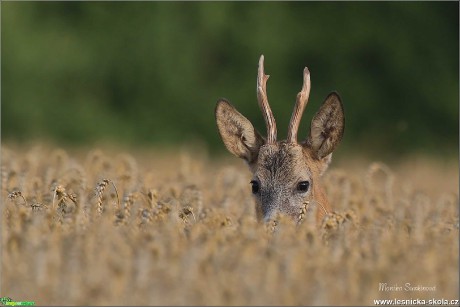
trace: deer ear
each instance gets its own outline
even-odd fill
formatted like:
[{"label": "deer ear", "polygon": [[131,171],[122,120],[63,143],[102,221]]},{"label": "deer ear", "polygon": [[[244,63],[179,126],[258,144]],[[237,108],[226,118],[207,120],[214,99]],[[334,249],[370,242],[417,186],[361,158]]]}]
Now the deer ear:
[{"label": "deer ear", "polygon": [[345,120],[343,106],[340,98],[337,92],[333,92],[327,96],[327,97],[318,111],[312,120],[311,125],[310,134],[307,140],[306,144],[311,148],[317,159],[322,159],[331,154],[340,142],[344,132]]},{"label": "deer ear", "polygon": [[264,140],[258,132],[254,128],[250,121],[240,113],[225,99],[219,99],[216,106],[215,113],[218,130],[227,149],[233,154],[245,160],[249,163],[252,163],[257,158],[260,147],[264,144]]}]

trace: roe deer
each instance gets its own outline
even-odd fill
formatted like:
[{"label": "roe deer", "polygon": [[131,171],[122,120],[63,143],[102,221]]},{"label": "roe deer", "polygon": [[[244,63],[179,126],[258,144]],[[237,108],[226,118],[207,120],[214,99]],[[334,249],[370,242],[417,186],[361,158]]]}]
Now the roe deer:
[{"label": "roe deer", "polygon": [[316,219],[318,225],[331,209],[320,183],[320,178],[330,164],[333,150],[337,147],[343,135],[345,122],[343,106],[338,93],[334,92],[329,94],[318,111],[312,119],[310,133],[304,142],[297,143],[297,133],[302,114],[309,98],[311,84],[309,71],[306,66],[303,72],[303,87],[297,95],[296,103],[289,124],[287,140],[283,141],[277,141],[277,131],[275,121],[267,99],[266,84],[269,77],[264,71],[264,56],[262,55],[259,61],[257,83],[257,98],[267,126],[267,138],[262,137],[255,129],[249,120],[240,113],[225,99],[219,99],[216,106],[215,113],[217,125],[220,135],[227,149],[233,154],[245,160],[253,174],[251,184],[256,203],[256,214],[259,221],[269,221],[278,213],[283,213],[297,219],[302,219],[310,203],[316,205]]}]

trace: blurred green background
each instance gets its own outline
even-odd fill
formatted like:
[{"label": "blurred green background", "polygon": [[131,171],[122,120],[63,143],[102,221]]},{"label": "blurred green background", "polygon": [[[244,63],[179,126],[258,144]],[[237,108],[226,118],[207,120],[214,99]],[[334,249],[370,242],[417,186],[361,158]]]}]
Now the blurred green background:
[{"label": "blurred green background", "polygon": [[344,103],[346,118],[345,136],[340,147],[341,151],[396,156],[417,152],[458,155],[459,73],[459,2],[208,2],[1,2],[1,116],[2,142],[24,142],[47,140],[63,145],[89,145],[108,142],[128,146],[166,146],[199,141],[213,151],[225,151],[216,128],[213,110],[218,97],[226,97],[265,135],[265,125],[257,103],[255,87],[259,55],[264,54],[266,73],[271,75],[268,85],[268,95],[277,123],[279,137],[285,138],[288,124],[297,93],[302,87],[302,68],[308,65],[313,79],[310,100],[300,127],[299,137],[306,137],[311,118],[330,91],[338,90]]}]

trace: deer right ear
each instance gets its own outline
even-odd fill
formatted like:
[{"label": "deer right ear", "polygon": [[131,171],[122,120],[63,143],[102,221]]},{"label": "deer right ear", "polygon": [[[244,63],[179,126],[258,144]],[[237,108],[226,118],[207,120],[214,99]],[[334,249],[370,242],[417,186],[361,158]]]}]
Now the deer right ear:
[{"label": "deer right ear", "polygon": [[337,92],[331,92],[326,99],[318,111],[313,118],[311,124],[310,135],[307,141],[307,143],[313,151],[318,159],[322,159],[330,154],[337,146],[340,142],[344,132],[345,120],[343,106],[340,97]]},{"label": "deer right ear", "polygon": [[219,99],[216,106],[215,113],[218,130],[227,149],[233,154],[245,160],[249,163],[252,163],[257,158],[260,147],[264,144],[264,140],[260,134],[256,131],[250,121],[240,113],[225,99]]}]

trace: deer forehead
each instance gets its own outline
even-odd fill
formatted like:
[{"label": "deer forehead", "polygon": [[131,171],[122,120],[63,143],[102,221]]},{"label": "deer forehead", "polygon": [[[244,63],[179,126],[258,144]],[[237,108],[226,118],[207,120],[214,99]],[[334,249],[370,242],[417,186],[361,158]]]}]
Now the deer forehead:
[{"label": "deer forehead", "polygon": [[259,180],[269,182],[284,182],[289,183],[292,181],[303,180],[307,180],[312,177],[312,171],[314,171],[311,166],[307,154],[301,145],[292,143],[279,142],[279,143],[263,145],[260,149],[254,173]]}]

